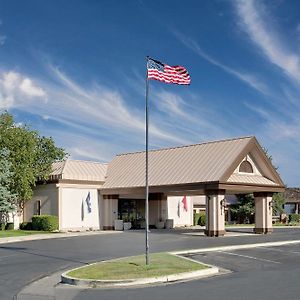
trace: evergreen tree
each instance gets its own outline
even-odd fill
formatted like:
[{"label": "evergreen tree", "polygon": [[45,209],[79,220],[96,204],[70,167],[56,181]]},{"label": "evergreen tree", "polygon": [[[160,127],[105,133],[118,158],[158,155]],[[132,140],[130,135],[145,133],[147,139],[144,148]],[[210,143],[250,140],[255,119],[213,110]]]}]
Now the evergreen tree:
[{"label": "evergreen tree", "polygon": [[4,215],[15,209],[15,205],[16,195],[10,192],[10,185],[12,181],[13,175],[11,171],[11,166],[12,166],[9,160],[8,159],[9,155],[9,151],[6,149],[0,149],[0,215]]}]

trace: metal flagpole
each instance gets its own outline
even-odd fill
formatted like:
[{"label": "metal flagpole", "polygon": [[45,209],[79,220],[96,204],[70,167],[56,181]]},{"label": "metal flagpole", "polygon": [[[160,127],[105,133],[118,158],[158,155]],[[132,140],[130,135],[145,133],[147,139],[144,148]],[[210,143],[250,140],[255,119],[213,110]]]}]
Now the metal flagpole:
[{"label": "metal flagpole", "polygon": [[[145,222],[146,220],[145,233],[146,244],[145,251],[146,265],[149,265],[149,235],[148,237],[149,231],[149,196],[148,175],[148,120],[148,112],[149,108],[148,101],[149,83],[148,76],[148,69],[147,67],[146,78],[146,91],[145,112],[145,132],[146,130],[145,139],[146,148],[145,155],[145,161],[146,167],[145,178],[146,192],[145,190],[146,195],[145,204]],[[147,61],[148,64],[148,55],[146,59]]]}]

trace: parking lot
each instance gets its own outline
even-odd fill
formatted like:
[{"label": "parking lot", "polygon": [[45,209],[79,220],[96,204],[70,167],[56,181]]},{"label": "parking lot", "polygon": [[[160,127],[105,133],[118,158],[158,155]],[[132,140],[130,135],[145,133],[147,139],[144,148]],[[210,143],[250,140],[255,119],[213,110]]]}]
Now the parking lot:
[{"label": "parking lot", "polygon": [[[185,234],[192,230],[160,231],[151,231],[151,250],[154,252],[175,250],[180,251],[191,249],[211,249],[207,251],[197,252],[190,256],[202,262],[218,266],[223,271],[221,275],[202,279],[173,284],[169,284],[139,288],[113,289],[84,289],[71,287],[64,285],[56,285],[59,281],[59,277],[52,282],[50,277],[45,277],[44,285],[35,285],[29,294],[22,291],[26,284],[26,280],[34,281],[44,276],[90,262],[143,253],[144,233],[139,231],[131,231],[118,235],[103,235],[27,242],[5,245],[0,248],[0,281],[2,285],[0,291],[0,299],[12,299],[13,295],[17,295],[14,299],[23,300],[44,299],[69,300],[124,299],[163,300],[167,299],[178,300],[187,299],[192,300],[196,299],[215,300],[225,299],[232,300],[268,299],[277,300],[287,299],[300,300],[300,244],[288,244],[300,240],[300,228],[276,229],[272,235],[249,235],[244,228],[245,235],[233,236],[229,235],[223,238],[210,238],[203,236]],[[266,246],[255,248],[250,247],[260,243],[270,243]],[[274,243],[282,243],[286,245],[274,246]],[[234,228],[233,232],[237,233],[241,231]],[[248,249],[235,249],[242,246]],[[52,290],[49,294],[45,295],[48,290]]]},{"label": "parking lot", "polygon": [[300,266],[300,247],[299,243],[294,245],[276,246],[269,247],[269,246],[250,249],[232,250],[234,251],[226,250],[219,250],[211,252],[207,252],[194,254],[188,256],[196,260],[209,264],[215,265],[226,270],[233,272],[247,272],[251,270],[261,270],[281,268],[292,268]]}]

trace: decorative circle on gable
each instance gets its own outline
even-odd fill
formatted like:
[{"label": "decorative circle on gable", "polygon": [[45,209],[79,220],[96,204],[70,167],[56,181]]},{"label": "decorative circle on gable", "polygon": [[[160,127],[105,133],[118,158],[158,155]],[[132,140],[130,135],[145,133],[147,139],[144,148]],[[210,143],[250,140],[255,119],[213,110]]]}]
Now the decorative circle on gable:
[{"label": "decorative circle on gable", "polygon": [[246,161],[244,161],[240,164],[239,171],[239,172],[246,173],[253,173],[253,168],[250,162]]}]

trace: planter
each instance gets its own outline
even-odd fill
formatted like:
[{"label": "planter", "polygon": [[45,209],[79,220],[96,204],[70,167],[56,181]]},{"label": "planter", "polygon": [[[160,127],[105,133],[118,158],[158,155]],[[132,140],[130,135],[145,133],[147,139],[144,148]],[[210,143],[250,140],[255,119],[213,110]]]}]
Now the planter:
[{"label": "planter", "polygon": [[174,227],[174,220],[172,219],[167,219],[166,221],[165,228],[168,229],[173,229]]},{"label": "planter", "polygon": [[123,226],[124,230],[128,230],[131,229],[132,225],[131,222],[124,222]]},{"label": "planter", "polygon": [[163,229],[165,227],[165,223],[162,221],[160,221],[155,224],[155,225],[157,229]]},{"label": "planter", "polygon": [[114,227],[116,231],[123,231],[123,220],[115,220],[114,223]]}]

